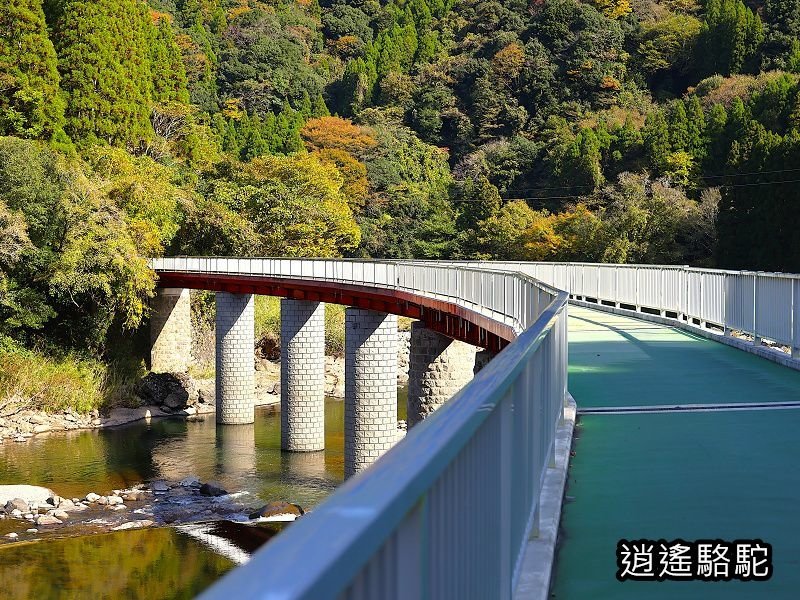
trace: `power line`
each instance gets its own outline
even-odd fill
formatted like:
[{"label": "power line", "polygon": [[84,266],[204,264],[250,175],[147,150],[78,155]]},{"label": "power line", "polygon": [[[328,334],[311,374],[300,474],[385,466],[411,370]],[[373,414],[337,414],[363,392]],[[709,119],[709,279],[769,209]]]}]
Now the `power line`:
[{"label": "power line", "polygon": [[[772,170],[761,171],[743,172],[725,174],[711,175],[702,175],[697,178],[702,180],[759,175],[785,173],[796,172],[800,172],[800,167],[796,168],[791,168]],[[589,184],[584,185],[572,184],[573,185],[555,186],[539,186],[524,188],[511,188],[506,192],[525,192],[541,190],[583,189],[594,189],[596,186]],[[727,187],[723,183],[720,187]],[[733,186],[737,184],[729,184],[729,186]]]},{"label": "power line", "polygon": [[[524,201],[547,200],[569,200],[567,199],[578,200],[585,199],[587,196],[571,195],[560,195],[556,196],[517,197],[500,197],[505,201]],[[727,188],[734,188],[760,186],[783,184],[800,183],[800,179],[777,181],[765,182],[758,182],[734,184],[724,184],[714,187]],[[481,200],[463,200],[460,202],[481,202]]]}]

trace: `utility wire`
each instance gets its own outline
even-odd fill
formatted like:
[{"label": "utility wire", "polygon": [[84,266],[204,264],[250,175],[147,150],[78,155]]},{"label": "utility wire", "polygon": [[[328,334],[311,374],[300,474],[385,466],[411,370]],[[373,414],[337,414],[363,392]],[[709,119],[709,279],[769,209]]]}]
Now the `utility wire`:
[{"label": "utility wire", "polygon": [[[704,180],[747,176],[767,174],[772,174],[796,172],[800,172],[800,167],[796,168],[792,168],[773,170],[762,171],[744,172],[726,174],[710,175],[704,175],[697,177]],[[511,188],[506,192],[527,192],[541,190],[583,189],[594,189],[595,186],[589,184],[585,185],[581,185],[573,184],[574,185],[554,186],[540,186],[524,188]],[[728,184],[730,185],[721,184],[720,187],[730,187],[737,184]],[[774,182],[766,182],[769,183],[776,183]]]}]

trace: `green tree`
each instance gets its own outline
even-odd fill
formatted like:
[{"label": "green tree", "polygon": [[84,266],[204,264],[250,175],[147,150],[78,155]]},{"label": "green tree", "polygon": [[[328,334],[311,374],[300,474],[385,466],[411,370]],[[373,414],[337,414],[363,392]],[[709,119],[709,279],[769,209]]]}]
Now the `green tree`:
[{"label": "green tree", "polygon": [[61,85],[67,96],[66,131],[73,139],[86,145],[100,140],[110,144],[137,147],[152,136],[150,117],[153,78],[150,68],[147,43],[148,16],[143,5],[133,0],[65,0],[61,11],[54,25],[53,32],[61,76]]},{"label": "green tree", "polygon": [[64,121],[64,102],[59,89],[60,82],[55,51],[48,37],[41,0],[6,0],[0,7],[0,135],[14,135],[28,138],[49,139],[61,133]]},{"label": "green tree", "polygon": [[706,13],[701,33],[703,54],[705,63],[705,73],[710,74],[718,73],[728,75],[741,72],[746,69],[752,69],[757,58],[759,49],[764,38],[763,25],[759,16],[743,4],[742,0],[708,0],[706,4]]},{"label": "green tree", "polygon": [[166,16],[158,15],[155,25],[150,28],[150,69],[153,76],[153,101],[157,103],[179,102],[184,103],[190,102],[186,72],[180,50],[176,42],[171,22]]}]

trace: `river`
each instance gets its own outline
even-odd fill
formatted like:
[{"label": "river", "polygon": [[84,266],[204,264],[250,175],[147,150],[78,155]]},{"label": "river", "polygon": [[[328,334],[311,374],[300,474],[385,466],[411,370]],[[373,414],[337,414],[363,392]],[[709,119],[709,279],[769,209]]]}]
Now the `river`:
[{"label": "river", "polygon": [[[343,445],[344,405],[341,400],[326,399],[326,450],[318,453],[285,453],[280,451],[280,414],[272,407],[257,407],[254,425],[216,426],[213,415],[190,420],[162,419],[140,422],[114,429],[67,432],[34,437],[24,444],[8,442],[0,444],[0,483],[24,483],[47,486],[63,497],[83,496],[90,492],[105,493],[155,479],[178,480],[192,474],[204,481],[217,481],[229,491],[246,492],[240,499],[253,507],[279,499],[313,508],[343,481]],[[234,566],[233,561],[178,527],[157,528],[42,540],[33,535],[20,535],[21,541],[0,545],[0,575],[4,588],[1,597],[10,599],[37,598],[191,598]],[[241,536],[241,526],[222,534],[236,539],[238,546],[248,552],[279,531],[276,525],[266,525],[255,535]],[[21,529],[18,521],[7,519],[0,522],[0,534]],[[399,393],[398,419],[405,419],[405,389]]]}]

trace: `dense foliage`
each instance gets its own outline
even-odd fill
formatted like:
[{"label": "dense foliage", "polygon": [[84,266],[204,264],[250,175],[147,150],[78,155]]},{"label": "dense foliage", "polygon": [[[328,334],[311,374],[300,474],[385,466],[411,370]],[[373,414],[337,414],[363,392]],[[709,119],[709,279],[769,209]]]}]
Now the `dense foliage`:
[{"label": "dense foliage", "polygon": [[145,258],[167,252],[187,253],[666,262],[740,268],[800,271],[799,203],[800,190],[800,4],[795,0],[506,0],[9,0],[0,6],[0,282],[0,337],[29,347],[54,345],[109,353],[109,336],[140,324],[154,283]]}]

